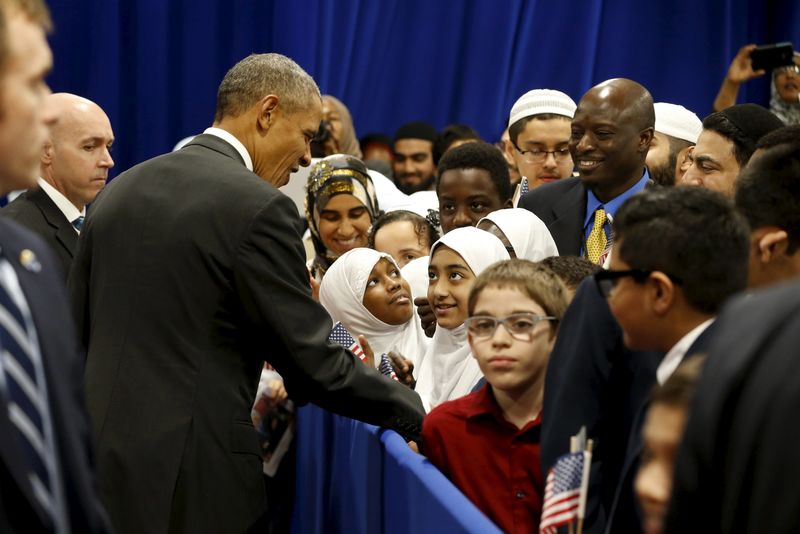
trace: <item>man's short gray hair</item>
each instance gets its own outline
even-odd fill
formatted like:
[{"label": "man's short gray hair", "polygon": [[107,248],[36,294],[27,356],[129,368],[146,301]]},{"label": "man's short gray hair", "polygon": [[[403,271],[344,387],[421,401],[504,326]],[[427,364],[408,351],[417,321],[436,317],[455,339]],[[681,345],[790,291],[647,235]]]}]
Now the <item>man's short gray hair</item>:
[{"label": "man's short gray hair", "polygon": [[269,53],[267,54],[252,54],[240,61],[227,72],[218,89],[215,117],[215,123],[226,117],[237,117],[249,109],[261,99],[270,94],[278,95],[281,108],[287,113],[293,113],[310,104],[312,97],[321,98],[319,89],[313,78],[291,59],[280,54]]}]

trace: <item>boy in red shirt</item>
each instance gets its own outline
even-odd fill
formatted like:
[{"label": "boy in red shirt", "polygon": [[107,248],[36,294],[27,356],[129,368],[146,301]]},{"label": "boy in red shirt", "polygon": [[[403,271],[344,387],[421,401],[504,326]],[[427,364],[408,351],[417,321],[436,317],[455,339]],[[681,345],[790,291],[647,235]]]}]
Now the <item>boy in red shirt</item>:
[{"label": "boy in red shirt", "polygon": [[562,283],[550,269],[526,260],[514,259],[493,265],[478,276],[469,295],[467,327],[469,344],[488,383],[468,396],[441,404],[426,417],[423,424],[423,439],[425,454],[467,497],[506,533],[538,532],[543,497],[544,483],[539,460],[539,443],[544,379],[548,358],[554,343],[559,322],[567,306],[566,291]]}]

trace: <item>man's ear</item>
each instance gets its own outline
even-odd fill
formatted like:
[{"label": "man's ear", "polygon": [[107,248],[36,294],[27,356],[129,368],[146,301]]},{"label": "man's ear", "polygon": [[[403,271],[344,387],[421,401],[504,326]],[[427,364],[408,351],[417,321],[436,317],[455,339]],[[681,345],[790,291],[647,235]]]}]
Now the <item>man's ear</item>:
[{"label": "man's ear", "polygon": [[647,153],[649,149],[651,143],[654,136],[654,128],[650,127],[645,129],[640,132],[639,152],[643,152]]},{"label": "man's ear", "polygon": [[677,288],[674,283],[665,273],[658,271],[654,271],[650,276],[652,303],[652,307],[654,312],[659,315],[665,315],[672,307],[675,301]]},{"label": "man's ear", "polygon": [[273,125],[278,111],[279,97],[271,94],[264,97],[258,103],[258,113],[257,120],[259,128],[260,129],[265,132]]},{"label": "man's ear", "polygon": [[789,244],[788,239],[788,235],[786,231],[777,227],[770,227],[759,229],[758,234],[755,238],[758,252],[758,258],[761,263],[768,263],[775,260],[777,256],[785,255]]},{"label": "man's ear", "polygon": [[48,138],[44,143],[42,151],[40,160],[43,165],[50,165],[52,162],[54,149],[52,141]]},{"label": "man's ear", "polygon": [[513,208],[513,199],[509,199],[503,204],[503,208]]}]

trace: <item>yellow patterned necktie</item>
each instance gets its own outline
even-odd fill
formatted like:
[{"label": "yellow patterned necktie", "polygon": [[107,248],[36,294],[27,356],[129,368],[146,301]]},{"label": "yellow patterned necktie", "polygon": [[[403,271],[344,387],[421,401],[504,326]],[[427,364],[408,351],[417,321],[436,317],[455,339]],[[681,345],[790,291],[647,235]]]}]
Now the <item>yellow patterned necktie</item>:
[{"label": "yellow patterned necktie", "polygon": [[594,222],[592,230],[586,240],[586,254],[588,259],[593,263],[597,264],[607,245],[607,238],[604,228],[607,218],[604,208],[598,208],[594,214]]}]

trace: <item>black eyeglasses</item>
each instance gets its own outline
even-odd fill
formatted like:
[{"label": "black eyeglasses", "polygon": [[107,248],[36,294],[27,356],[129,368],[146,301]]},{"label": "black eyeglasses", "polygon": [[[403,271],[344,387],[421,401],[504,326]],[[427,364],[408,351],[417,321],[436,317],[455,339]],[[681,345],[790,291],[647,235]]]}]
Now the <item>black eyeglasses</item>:
[{"label": "black eyeglasses", "polygon": [[[628,270],[603,270],[596,272],[593,276],[596,285],[601,295],[607,299],[616,285],[620,278],[631,277],[638,283],[642,283],[646,281],[655,270],[633,269]],[[664,273],[668,277],[676,284],[680,284],[681,280],[677,277]]]},{"label": "black eyeglasses", "polygon": [[543,164],[546,160],[548,155],[552,154],[555,161],[561,163],[571,156],[568,148],[565,147],[550,151],[537,148],[529,150],[522,150],[514,143],[512,143],[514,147],[522,156],[524,161],[528,163]]}]

